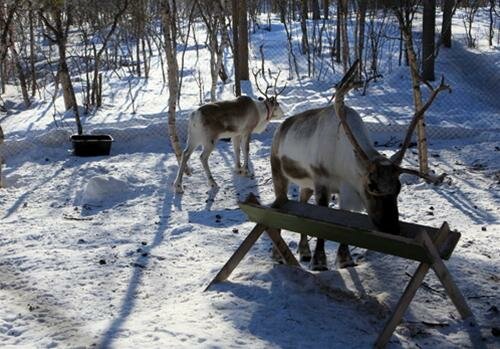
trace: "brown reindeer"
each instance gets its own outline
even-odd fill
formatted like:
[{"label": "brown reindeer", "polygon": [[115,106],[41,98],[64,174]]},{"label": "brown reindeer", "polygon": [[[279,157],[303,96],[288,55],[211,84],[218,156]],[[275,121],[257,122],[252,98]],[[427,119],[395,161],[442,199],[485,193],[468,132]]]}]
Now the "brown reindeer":
[{"label": "brown reindeer", "polygon": [[[203,105],[191,114],[188,129],[187,145],[183,152],[174,185],[175,190],[179,193],[183,193],[182,178],[187,168],[187,162],[192,153],[201,144],[203,148],[200,158],[211,187],[218,187],[209,168],[208,159],[215,146],[217,140],[223,138],[231,138],[235,155],[235,172],[246,176],[251,175],[249,167],[249,146],[252,133],[262,133],[272,119],[281,118],[284,114],[277,99],[286,86],[278,92],[276,88],[279,73],[275,80],[273,97],[268,95],[268,91],[272,86],[268,85],[265,91],[261,90],[257,82],[258,71],[255,75],[257,87],[264,96],[255,100],[247,96],[241,96],[233,100],[216,102]],[[240,152],[243,146],[243,167],[240,162]]]}]

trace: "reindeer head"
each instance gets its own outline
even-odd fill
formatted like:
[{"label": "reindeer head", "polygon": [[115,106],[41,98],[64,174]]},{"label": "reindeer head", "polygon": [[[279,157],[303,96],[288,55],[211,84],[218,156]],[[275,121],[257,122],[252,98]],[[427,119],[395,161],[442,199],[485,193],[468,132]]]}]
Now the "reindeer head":
[{"label": "reindeer head", "polygon": [[[265,74],[261,72],[261,69],[256,71],[252,70],[254,77],[257,89],[264,97],[257,98],[264,103],[268,113],[267,119],[269,120],[282,118],[284,117],[284,113],[278,101],[278,96],[282,94],[286,87],[286,83],[278,92],[277,87],[278,78],[282,70],[279,70],[277,75],[274,81],[274,86],[270,85],[265,78]],[[260,72],[267,84],[265,91],[261,89],[258,82],[258,76]],[[273,90],[273,95],[269,96],[268,91],[272,88]],[[268,73],[272,76],[271,72]]]},{"label": "reindeer head", "polygon": [[363,192],[360,196],[364,199],[366,209],[369,216],[376,227],[383,232],[399,234],[399,226],[398,222],[399,216],[397,200],[401,187],[399,176],[399,168],[387,158],[382,156],[374,159],[370,162],[366,168],[366,172],[363,178]]},{"label": "reindeer head", "polygon": [[436,89],[431,89],[432,93],[426,104],[419,110],[415,114],[405,137],[402,148],[390,159],[380,154],[370,157],[357,140],[347,120],[344,103],[344,96],[351,89],[359,85],[355,80],[358,61],[356,61],[336,87],[335,100],[335,111],[351,144],[362,175],[362,188],[358,188],[358,193],[364,201],[367,212],[374,225],[381,231],[395,234],[399,234],[399,216],[397,198],[401,188],[399,177],[403,172],[418,176],[435,183],[441,182],[446,174],[437,177],[429,174],[422,174],[416,170],[404,168],[401,165],[405,152],[410,143],[411,137],[418,120],[430,106],[432,102],[439,92],[449,89],[442,78],[440,86]]}]

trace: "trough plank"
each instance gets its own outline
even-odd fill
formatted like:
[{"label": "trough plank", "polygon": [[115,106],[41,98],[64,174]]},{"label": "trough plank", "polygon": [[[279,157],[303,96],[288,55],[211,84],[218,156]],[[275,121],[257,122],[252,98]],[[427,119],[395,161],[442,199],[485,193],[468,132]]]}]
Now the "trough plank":
[{"label": "trough plank", "polygon": [[[313,211],[314,214],[309,214],[305,212],[292,212],[284,206],[279,209],[274,209],[252,204],[240,204],[241,209],[249,216],[250,220],[275,229],[286,229],[294,232],[305,233],[312,236],[369,249],[422,262],[430,262],[429,258],[422,245],[416,241],[405,237],[381,233],[364,227],[354,226],[345,220],[340,223],[329,221],[331,217],[320,217]],[[316,210],[318,206],[309,205]]]},{"label": "trough plank", "polygon": [[[377,231],[367,215],[349,211],[329,208],[293,201],[289,201],[278,208],[271,208],[254,203],[240,203],[240,208],[249,216],[250,220],[275,228],[281,228],[339,242],[366,248],[422,262],[431,262],[421,243],[415,240],[421,231],[426,231],[432,241],[436,242],[439,232],[438,228],[405,222],[400,222],[401,235],[392,235]],[[460,237],[459,232],[450,232],[440,252],[442,259],[449,259]],[[286,222],[287,226],[282,225]]]}]

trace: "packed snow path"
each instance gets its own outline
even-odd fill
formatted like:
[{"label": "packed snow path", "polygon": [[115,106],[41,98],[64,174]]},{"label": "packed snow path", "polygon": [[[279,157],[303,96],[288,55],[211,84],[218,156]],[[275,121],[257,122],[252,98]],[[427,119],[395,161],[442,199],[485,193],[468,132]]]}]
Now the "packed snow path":
[{"label": "packed snow path", "polygon": [[[322,287],[318,287],[318,279],[273,263],[269,255],[270,242],[259,242],[228,281],[203,294],[202,290],[238,245],[252,226],[237,208],[236,201],[253,191],[267,204],[273,199],[268,158],[272,128],[252,142],[251,157],[256,174],[256,179],[241,178],[232,174],[232,149],[221,141],[210,162],[221,188],[218,192],[208,191],[204,174],[197,158],[193,157],[194,175],[185,179],[186,194],[174,197],[171,188],[177,165],[163,137],[115,145],[112,157],[83,159],[69,156],[65,150],[47,147],[13,159],[6,172],[9,187],[3,190],[0,200],[2,256],[0,260],[0,345],[22,347],[110,347],[123,348],[146,347],[305,347],[314,342],[316,347],[370,347],[384,323],[385,309],[393,304],[402,292],[401,286],[417,265],[399,259],[357,249],[352,252],[360,265],[354,269],[336,270],[334,263],[336,243],[326,244],[331,271],[318,274]],[[401,219],[437,226],[444,220],[464,234],[448,266],[478,318],[486,343],[494,343],[492,328],[499,325],[497,316],[499,261],[497,243],[500,201],[498,194],[499,143],[448,142],[434,145],[430,150],[440,169],[450,173],[450,182],[438,188],[405,177],[401,198]],[[470,346],[478,335],[462,324],[434,277],[428,277],[391,343],[390,347],[444,347]],[[286,241],[295,249],[296,240],[285,234]],[[410,154],[409,160],[414,163],[416,155]],[[477,157],[477,147],[485,150]]]}]

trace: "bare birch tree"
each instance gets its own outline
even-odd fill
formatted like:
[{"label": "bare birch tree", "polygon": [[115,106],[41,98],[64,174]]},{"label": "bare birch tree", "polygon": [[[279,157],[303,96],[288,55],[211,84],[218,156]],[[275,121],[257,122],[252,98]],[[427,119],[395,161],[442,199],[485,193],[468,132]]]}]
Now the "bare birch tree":
[{"label": "bare birch tree", "polygon": [[[400,29],[402,33],[405,45],[409,66],[412,83],[412,87],[415,110],[421,110],[423,105],[422,96],[420,85],[422,80],[419,74],[417,58],[414,47],[412,30],[413,22],[416,10],[417,0],[404,0],[398,5],[394,7],[394,12],[399,23]],[[427,142],[424,117],[422,115],[417,125],[417,132],[419,164],[420,173],[425,174],[429,173],[428,161]]]},{"label": "bare birch tree", "polygon": [[176,42],[177,32],[177,8],[176,0],[162,0],[162,20],[164,39],[164,46],[166,54],[169,96],[168,101],[168,128],[171,145],[178,162],[179,164],[182,151],[179,140],[176,127],[176,109],[179,90],[178,87],[178,68]]},{"label": "bare birch tree", "polygon": [[69,29],[73,22],[73,7],[72,3],[66,3],[55,0],[44,0],[42,5],[39,10],[39,14],[49,33],[45,33],[46,38],[56,45],[59,52],[58,67],[58,71],[56,79],[56,84],[61,83],[62,87],[64,101],[66,110],[73,110],[79,136],[83,133],[78,107],[67,61],[67,44]]}]

